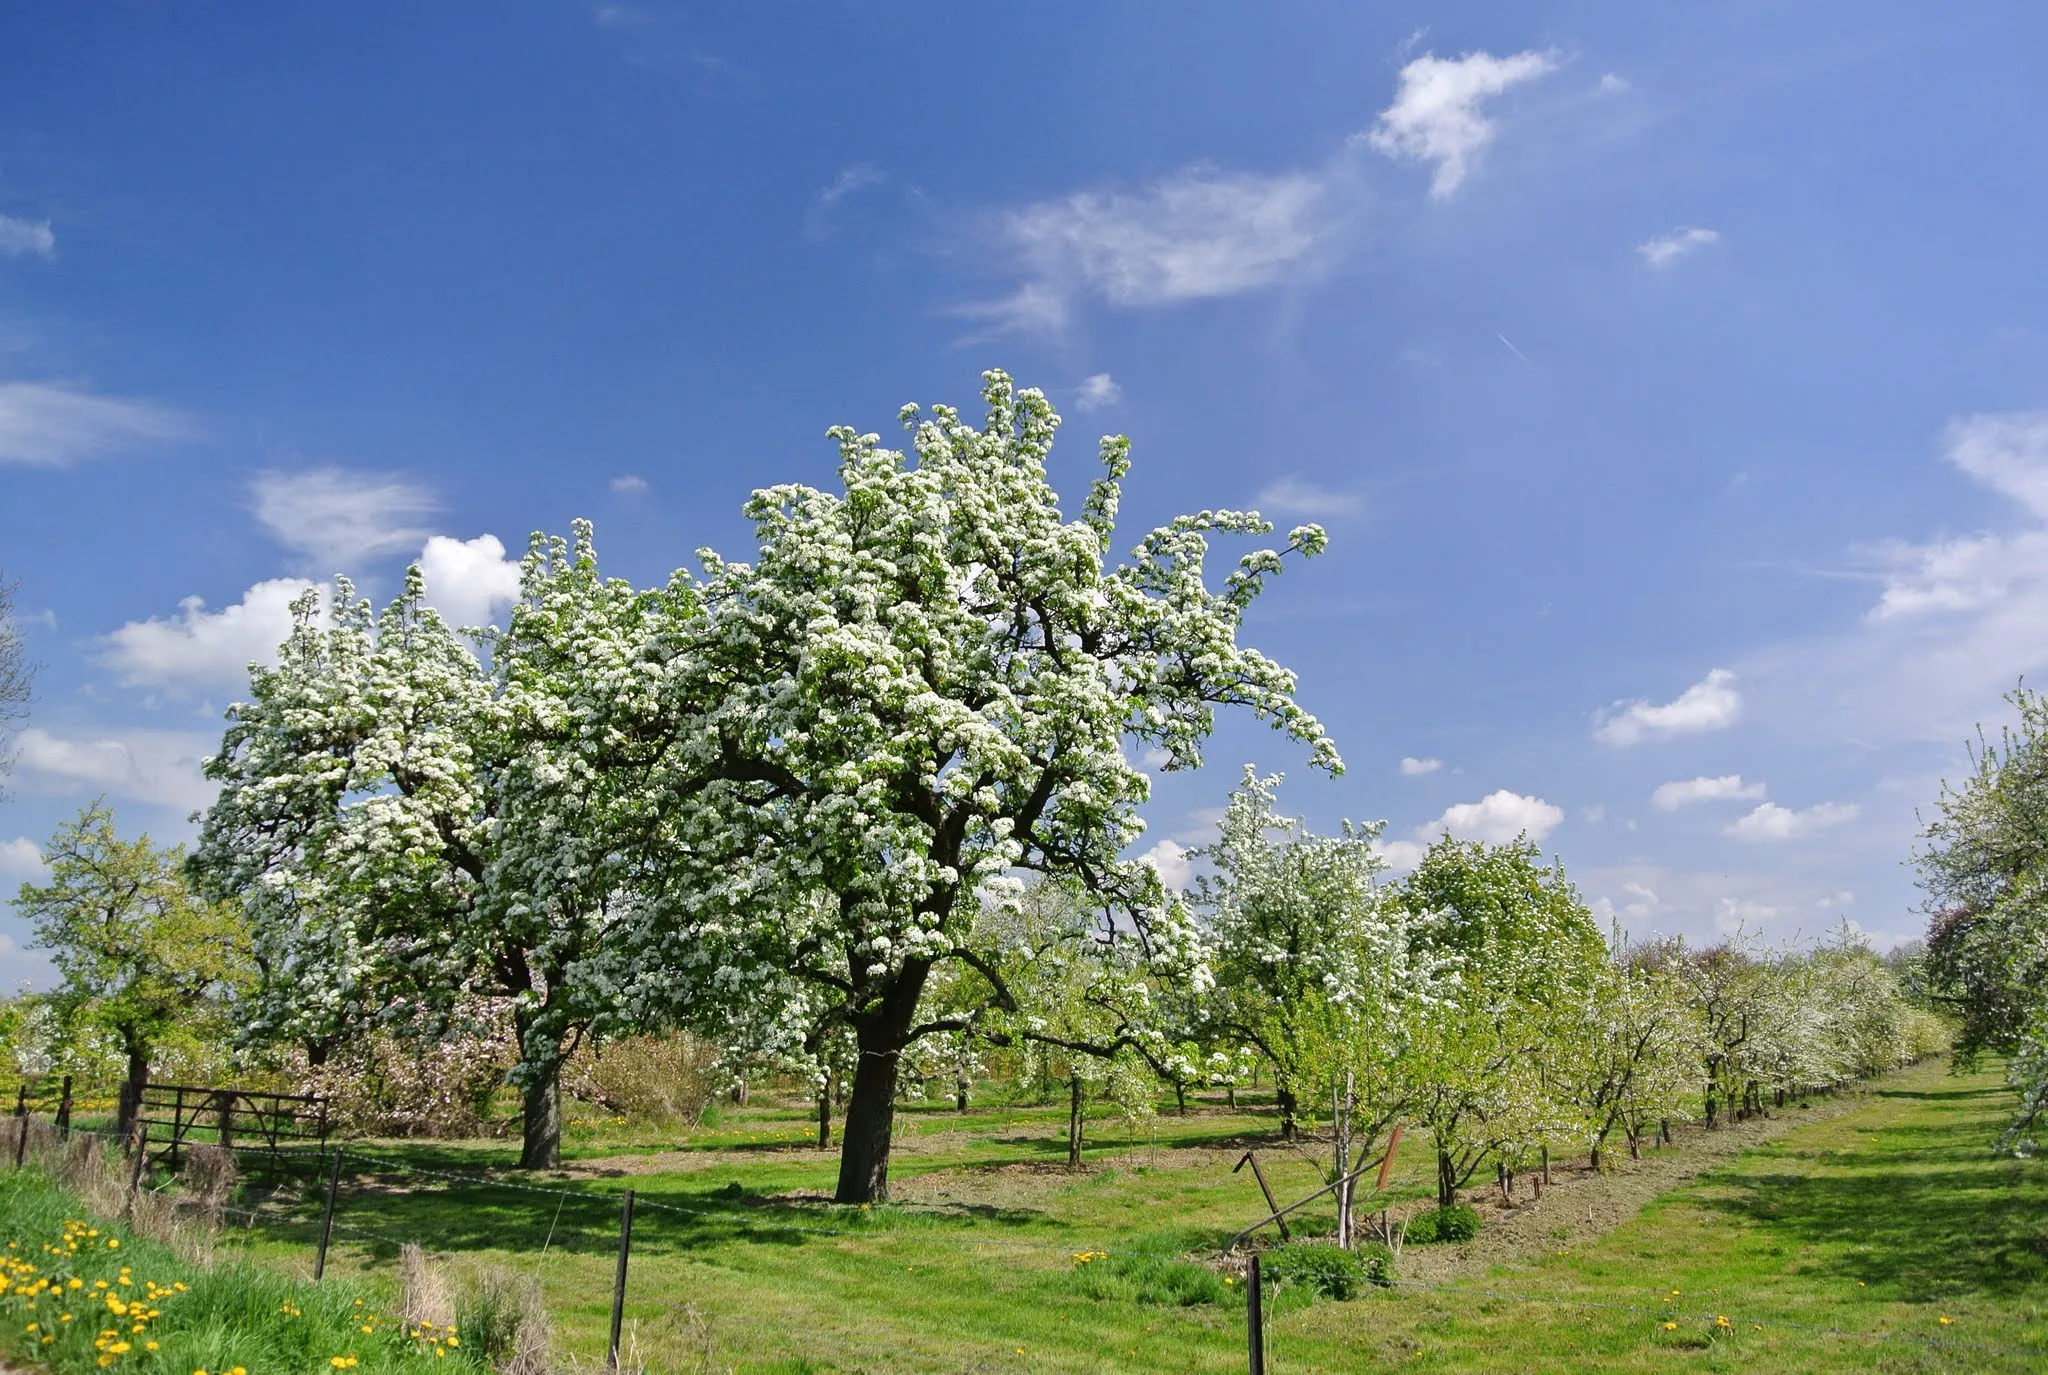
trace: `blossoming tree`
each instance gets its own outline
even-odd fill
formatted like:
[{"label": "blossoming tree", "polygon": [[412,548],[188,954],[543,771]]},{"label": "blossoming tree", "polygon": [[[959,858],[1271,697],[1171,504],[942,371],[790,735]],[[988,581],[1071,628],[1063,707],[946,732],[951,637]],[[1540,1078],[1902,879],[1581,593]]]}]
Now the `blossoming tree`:
[{"label": "blossoming tree", "polygon": [[[747,508],[759,540],[754,563],[729,563],[703,551],[702,614],[680,619],[660,652],[669,756],[659,782],[661,892],[648,950],[715,944],[733,955],[718,971],[751,970],[763,987],[791,973],[829,1000],[859,1047],[844,1128],[837,1198],[848,1203],[885,1199],[899,1064],[914,1043],[969,1028],[976,1010],[926,1007],[934,970],[963,965],[984,982],[990,1008],[1018,1009],[1004,947],[983,933],[987,884],[1019,870],[1073,878],[1106,913],[1093,936],[1106,947],[1134,946],[1161,966],[1187,967],[1195,933],[1148,866],[1127,858],[1150,781],[1125,755],[1131,743],[1164,749],[1173,768],[1195,766],[1218,707],[1244,707],[1307,745],[1318,766],[1342,768],[1323,727],[1294,701],[1295,675],[1237,640],[1244,613],[1283,558],[1272,548],[1250,552],[1216,590],[1204,580],[1209,536],[1269,532],[1257,514],[1206,510],[1149,532],[1124,564],[1109,561],[1128,442],[1104,439],[1103,468],[1075,521],[1064,518],[1045,469],[1059,419],[1042,394],[985,374],[986,422],[978,428],[947,407],[901,413],[917,458],[881,447],[879,436],[838,428],[841,492],[788,484],[758,491]],[[1293,530],[1287,548],[1309,556],[1325,545],[1319,527]]]}]

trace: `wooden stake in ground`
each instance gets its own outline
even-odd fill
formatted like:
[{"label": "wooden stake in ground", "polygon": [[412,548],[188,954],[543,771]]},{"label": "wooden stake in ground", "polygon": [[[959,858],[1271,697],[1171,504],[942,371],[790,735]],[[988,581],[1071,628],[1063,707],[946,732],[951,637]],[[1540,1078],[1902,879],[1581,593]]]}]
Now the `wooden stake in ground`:
[{"label": "wooden stake in ground", "polygon": [[619,1368],[619,1352],[631,1240],[634,1199],[634,1191],[630,1188],[624,1191],[621,1216],[621,1230],[615,1275],[615,1283],[609,1335],[609,1366],[615,1373]]},{"label": "wooden stake in ground", "polygon": [[1283,1242],[1289,1239],[1289,1231],[1284,1218],[1278,1216],[1280,1207],[1266,1180],[1253,1152],[1248,1150],[1233,1169],[1233,1173],[1239,1172],[1247,1163],[1251,1165],[1253,1173],[1277,1225]]},{"label": "wooden stake in ground", "polygon": [[1265,1370],[1263,1333],[1262,1282],[1259,1256],[1255,1252],[1250,1258],[1247,1280],[1247,1334],[1250,1375],[1264,1375]]}]

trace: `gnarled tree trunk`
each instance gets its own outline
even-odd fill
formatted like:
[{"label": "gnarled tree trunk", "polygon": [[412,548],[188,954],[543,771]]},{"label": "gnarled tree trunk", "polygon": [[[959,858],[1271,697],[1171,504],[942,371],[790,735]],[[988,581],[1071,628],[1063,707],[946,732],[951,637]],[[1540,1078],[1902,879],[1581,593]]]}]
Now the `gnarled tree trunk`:
[{"label": "gnarled tree trunk", "polygon": [[842,1203],[876,1203],[888,1200],[888,1168],[893,1135],[893,1118],[901,1054],[910,1041],[910,1030],[930,965],[908,963],[892,979],[876,1003],[852,1018],[859,1055],[843,1126],[841,1159],[835,1201]]}]

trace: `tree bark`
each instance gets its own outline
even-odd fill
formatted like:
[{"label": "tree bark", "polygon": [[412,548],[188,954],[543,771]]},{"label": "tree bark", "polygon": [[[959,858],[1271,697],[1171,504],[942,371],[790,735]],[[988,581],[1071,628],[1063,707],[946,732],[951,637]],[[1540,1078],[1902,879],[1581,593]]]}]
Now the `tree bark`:
[{"label": "tree bark", "polygon": [[1455,1201],[1455,1166],[1448,1152],[1438,1149],[1438,1202],[1440,1209],[1452,1206]]},{"label": "tree bark", "polygon": [[1082,1084],[1079,1076],[1070,1078],[1070,1111],[1068,1129],[1068,1164],[1070,1168],[1078,1168],[1082,1162],[1082,1141],[1083,1099]]},{"label": "tree bark", "polygon": [[1276,1101],[1281,1117],[1281,1135],[1283,1140],[1293,1141],[1297,1135],[1297,1104],[1296,1097],[1291,1088],[1283,1084],[1276,1084]]},{"label": "tree bark", "polygon": [[893,1118],[902,1050],[909,1044],[909,1032],[930,966],[908,964],[889,983],[876,1006],[852,1018],[859,1055],[842,1127],[841,1163],[834,1201],[844,1204],[879,1203],[888,1201],[888,1168],[893,1135]]},{"label": "tree bark", "polygon": [[820,1150],[829,1149],[831,1142],[832,1094],[836,1071],[828,1072],[825,1083],[821,1086],[817,1102],[818,1146]]},{"label": "tree bark", "polygon": [[522,1146],[519,1167],[523,1169],[553,1169],[559,1167],[562,1126],[560,1095],[560,1062],[556,1059],[537,1070],[522,1090],[523,1103]]}]

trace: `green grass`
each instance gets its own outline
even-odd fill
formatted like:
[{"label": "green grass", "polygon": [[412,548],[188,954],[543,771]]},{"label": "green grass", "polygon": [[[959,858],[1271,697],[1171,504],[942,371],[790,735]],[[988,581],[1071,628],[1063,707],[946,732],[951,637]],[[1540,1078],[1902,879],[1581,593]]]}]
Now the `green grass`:
[{"label": "green grass", "polygon": [[[866,1211],[771,1196],[832,1187],[837,1157],[813,1148],[802,1105],[757,1104],[681,1142],[632,1128],[580,1138],[577,1178],[531,1180],[575,1197],[416,1179],[370,1174],[346,1182],[333,1269],[386,1282],[401,1240],[539,1275],[569,1353],[601,1359],[615,1252],[617,1192],[631,1183],[645,1205],[637,1217],[628,1312],[643,1355],[656,1370],[702,1369],[707,1329],[717,1368],[753,1372],[898,1371],[1225,1372],[1243,1370],[1242,1297],[1216,1294],[1176,1257],[1220,1242],[1263,1211],[1249,1171],[1230,1173],[1238,1145],[1255,1142],[1277,1193],[1296,1198],[1321,1183],[1316,1161],[1269,1141],[1270,1116],[1212,1109],[1125,1140],[1120,1123],[1089,1151],[1091,1173],[1066,1174],[1060,1107],[906,1112],[893,1174],[909,1201]],[[1273,1371],[1348,1371],[1384,1362],[1424,1370],[2018,1370],[2048,1365],[2048,1166],[1990,1155],[2010,1099],[1992,1072],[1956,1078],[1932,1062],[1891,1078],[1840,1118],[1806,1123],[1666,1196],[1602,1239],[1430,1288],[1411,1283],[1342,1302],[1281,1302],[1270,1333]],[[226,1234],[224,1244],[270,1266],[304,1266],[316,1216],[310,1179],[284,1185],[271,1205],[284,1220]],[[511,1159],[502,1143],[387,1144],[375,1153],[439,1169],[494,1170]],[[1426,1196],[1430,1159],[1423,1140],[1402,1155],[1395,1197]],[[685,1153],[661,1163],[629,1160],[636,1144]],[[1328,1229],[1327,1211],[1301,1230]]]},{"label": "green grass", "polygon": [[[0,1353],[17,1361],[69,1375],[139,1372],[143,1375],[187,1375],[195,1370],[340,1374],[333,1361],[342,1360],[349,1375],[426,1375],[437,1367],[447,1375],[450,1363],[407,1338],[396,1319],[383,1313],[373,1290],[361,1284],[339,1283],[313,1287],[247,1261],[202,1269],[115,1224],[88,1216],[79,1201],[35,1170],[0,1176],[0,1249],[6,1256],[8,1291],[0,1299]],[[475,1374],[458,1350],[456,1366]]]}]

